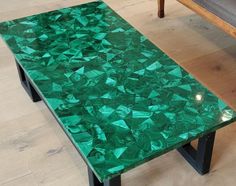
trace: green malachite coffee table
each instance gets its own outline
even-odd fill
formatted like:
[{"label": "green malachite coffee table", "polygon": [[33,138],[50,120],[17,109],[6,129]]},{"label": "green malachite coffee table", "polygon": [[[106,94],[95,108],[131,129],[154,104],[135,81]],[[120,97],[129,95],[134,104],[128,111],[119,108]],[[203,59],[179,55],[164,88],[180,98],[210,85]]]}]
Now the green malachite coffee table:
[{"label": "green malachite coffee table", "polygon": [[[216,130],[236,120],[235,112],[222,101],[210,92],[164,53],[102,2],[99,1],[5,22],[0,23],[0,34],[15,56],[22,85],[34,101],[43,100],[46,104],[87,164],[88,168],[90,186],[103,185],[108,186],[121,186],[120,174],[176,148],[194,168],[201,174],[207,173],[209,170],[215,134]],[[195,139],[199,139],[197,149],[192,148],[190,142]]]}]

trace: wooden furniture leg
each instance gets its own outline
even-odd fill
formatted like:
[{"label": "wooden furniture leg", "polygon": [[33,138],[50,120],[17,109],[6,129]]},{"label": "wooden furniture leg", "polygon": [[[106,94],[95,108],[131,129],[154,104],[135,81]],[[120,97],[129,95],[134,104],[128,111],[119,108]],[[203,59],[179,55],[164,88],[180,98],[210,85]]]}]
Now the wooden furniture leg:
[{"label": "wooden furniture leg", "polygon": [[158,16],[159,18],[163,18],[165,16],[164,9],[165,4],[165,0],[157,0],[158,2]]}]

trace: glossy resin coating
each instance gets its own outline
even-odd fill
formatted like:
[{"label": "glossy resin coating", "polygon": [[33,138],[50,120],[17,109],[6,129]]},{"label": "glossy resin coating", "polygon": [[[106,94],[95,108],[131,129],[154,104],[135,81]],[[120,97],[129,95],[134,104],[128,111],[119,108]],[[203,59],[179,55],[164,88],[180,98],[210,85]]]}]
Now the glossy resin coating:
[{"label": "glossy resin coating", "polygon": [[230,123],[235,120],[235,113],[230,108],[198,82],[164,53],[143,36],[105,4],[100,1],[32,16],[11,21],[0,23],[0,34],[14,54],[17,60],[29,77],[32,82],[88,164],[101,181],[111,178],[164,153],[181,146],[187,142]]}]

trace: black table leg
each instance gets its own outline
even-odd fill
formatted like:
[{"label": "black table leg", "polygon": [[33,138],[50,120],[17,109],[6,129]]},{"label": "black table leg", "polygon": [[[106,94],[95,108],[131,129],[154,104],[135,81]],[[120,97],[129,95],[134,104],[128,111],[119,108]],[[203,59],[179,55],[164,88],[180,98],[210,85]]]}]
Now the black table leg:
[{"label": "black table leg", "polygon": [[37,92],[35,90],[28,78],[26,74],[24,72],[20,65],[16,62],[16,64],[20,80],[22,85],[34,103],[35,102],[40,101],[41,99]]},{"label": "black table leg", "polygon": [[198,139],[198,144],[197,149],[194,149],[189,142],[188,144],[187,144],[177,149],[186,160],[192,165],[195,170],[202,175],[208,173],[210,169],[211,160],[214,143],[215,136],[215,132],[212,132]]},{"label": "black table leg", "polygon": [[121,176],[118,176],[114,178],[107,180],[106,181],[102,183],[97,179],[96,174],[95,176],[93,172],[88,166],[88,172],[89,182],[89,186],[121,186]]}]

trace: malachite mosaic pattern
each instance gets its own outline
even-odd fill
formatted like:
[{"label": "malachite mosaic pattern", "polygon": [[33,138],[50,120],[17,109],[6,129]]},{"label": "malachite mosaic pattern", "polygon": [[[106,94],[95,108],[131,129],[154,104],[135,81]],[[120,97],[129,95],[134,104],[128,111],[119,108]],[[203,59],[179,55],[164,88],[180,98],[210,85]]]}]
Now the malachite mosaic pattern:
[{"label": "malachite mosaic pattern", "polygon": [[219,99],[211,93],[165,54],[114,12],[105,4],[101,1],[41,14],[6,22],[0,23],[0,32],[2,37],[6,42],[20,64],[26,72],[77,148],[100,180],[111,178],[175,148],[210,131],[215,130],[235,120],[235,113]]}]

